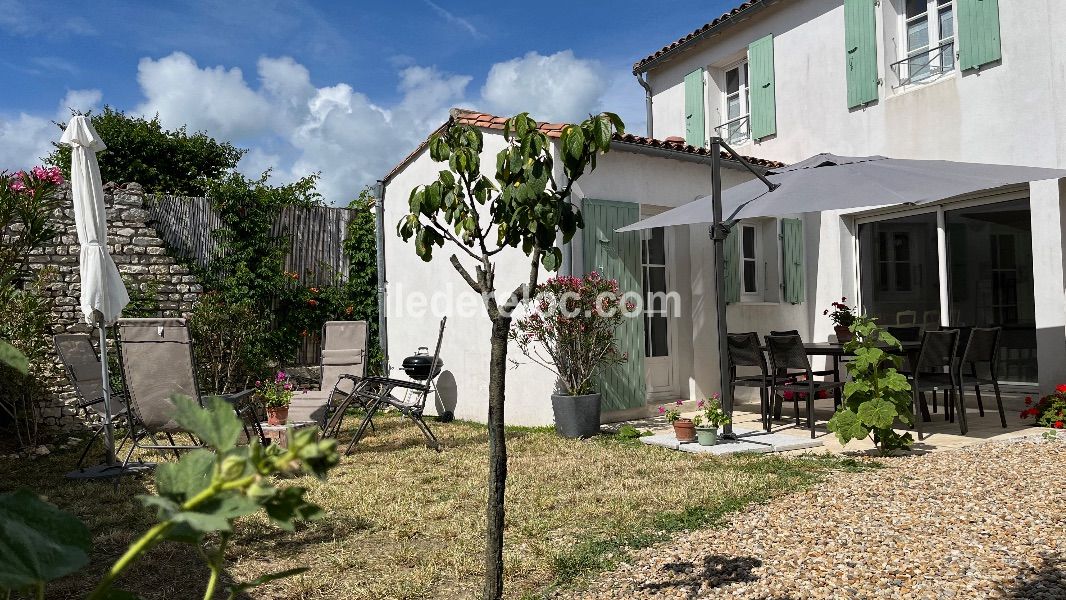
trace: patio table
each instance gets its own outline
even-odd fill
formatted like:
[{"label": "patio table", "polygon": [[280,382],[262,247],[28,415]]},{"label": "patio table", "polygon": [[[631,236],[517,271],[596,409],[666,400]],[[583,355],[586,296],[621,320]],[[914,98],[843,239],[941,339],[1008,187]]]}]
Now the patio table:
[{"label": "patio table", "polygon": [[[808,356],[827,356],[832,358],[832,370],[835,381],[841,381],[840,374],[840,359],[855,355],[845,350],[845,344],[840,342],[812,342],[803,344]],[[921,346],[921,341],[909,341],[901,343],[901,349],[897,351],[893,350],[891,353],[909,357],[913,365]],[[842,401],[842,392],[839,388],[834,391],[834,408],[839,407]],[[921,407],[925,421],[931,420],[923,402]],[[883,348],[888,350],[887,345]]]}]

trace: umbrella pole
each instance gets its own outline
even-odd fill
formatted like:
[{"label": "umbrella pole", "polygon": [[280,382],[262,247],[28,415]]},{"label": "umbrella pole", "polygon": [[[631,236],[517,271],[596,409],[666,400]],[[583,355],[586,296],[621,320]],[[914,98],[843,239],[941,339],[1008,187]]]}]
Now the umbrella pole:
[{"label": "umbrella pole", "polygon": [[713,243],[715,278],[719,365],[720,375],[720,393],[723,411],[731,418],[723,427],[723,438],[730,439],[734,437],[732,426],[733,406],[733,395],[729,383],[728,342],[727,307],[724,286],[725,271],[724,244],[729,228],[722,221],[721,153],[722,145],[720,138],[715,137],[710,139],[710,148],[712,179],[712,207],[713,219],[710,234]]},{"label": "umbrella pole", "polygon": [[106,325],[101,313],[97,312],[99,323],[99,347],[102,379],[104,414],[104,426],[106,450],[106,464],[112,464],[116,462],[113,431],[111,404],[111,394],[107,353]]}]

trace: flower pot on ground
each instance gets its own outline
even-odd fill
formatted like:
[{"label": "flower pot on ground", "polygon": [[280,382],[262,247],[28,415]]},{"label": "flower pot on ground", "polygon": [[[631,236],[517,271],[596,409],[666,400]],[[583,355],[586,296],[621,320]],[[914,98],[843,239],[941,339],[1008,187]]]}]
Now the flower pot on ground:
[{"label": "flower pot on ground", "polygon": [[717,444],[718,429],[717,427],[703,426],[695,428],[698,443],[702,446],[712,446]]},{"label": "flower pot on ground", "polygon": [[855,312],[853,308],[844,303],[848,299],[843,296],[840,302],[833,302],[830,308],[823,310],[823,315],[829,316],[834,325],[834,329],[838,342],[843,343],[850,342],[853,338],[853,334],[850,328],[855,320]]},{"label": "flower pot on ground", "polygon": [[256,396],[266,409],[268,425],[276,426],[286,424],[289,406],[294,394],[295,386],[284,371],[278,371],[273,380],[261,381],[256,381]]},{"label": "flower pot on ground", "polygon": [[695,428],[696,424],[692,419],[686,418],[682,418],[680,409],[683,405],[683,401],[679,399],[675,402],[673,407],[668,409],[664,406],[659,406],[658,411],[672,425],[676,439],[682,443],[688,443],[696,441],[696,432]]},{"label": "flower pot on ground", "polygon": [[601,408],[601,398],[599,393],[572,396],[568,395],[552,395],[552,403],[556,433],[564,438],[584,438],[593,436],[599,433]]},{"label": "flower pot on ground", "polygon": [[693,417],[698,443],[704,446],[712,446],[716,444],[719,426],[731,423],[731,418],[721,409],[719,393],[714,393],[710,399],[698,401],[697,406],[702,412]]},{"label": "flower pot on ground", "polygon": [[528,315],[515,321],[510,337],[526,357],[558,375],[560,393],[551,395],[556,431],[563,437],[587,437],[599,433],[601,396],[594,387],[593,377],[609,367],[627,361],[627,356],[618,349],[615,334],[626,312],[633,309],[633,303],[623,303],[617,281],[603,278],[595,271],[582,278],[569,276],[555,277],[538,286],[527,305]]}]

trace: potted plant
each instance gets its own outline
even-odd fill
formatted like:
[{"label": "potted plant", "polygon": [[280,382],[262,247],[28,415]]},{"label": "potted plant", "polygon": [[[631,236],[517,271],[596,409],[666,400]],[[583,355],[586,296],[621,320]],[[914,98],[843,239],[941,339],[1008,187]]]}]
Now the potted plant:
[{"label": "potted plant", "polygon": [[834,329],[837,339],[841,343],[847,343],[853,339],[853,335],[850,329],[855,320],[855,313],[854,309],[846,304],[847,298],[843,296],[840,302],[833,302],[830,308],[823,310],[823,315],[828,315],[831,320],[834,324]]},{"label": "potted plant", "polygon": [[293,397],[295,386],[284,371],[278,371],[273,380],[261,381],[256,381],[256,388],[258,397],[266,409],[268,425],[276,426],[285,425],[287,418],[289,406]]},{"label": "potted plant", "polygon": [[1032,397],[1026,396],[1025,401],[1026,409],[1021,412],[1021,418],[1035,417],[1033,425],[1057,429],[1066,429],[1066,384],[1061,384],[1056,387],[1055,393],[1042,397],[1034,406]]},{"label": "potted plant", "polygon": [[633,302],[622,305],[617,281],[604,278],[595,271],[583,277],[563,276],[552,278],[537,286],[527,306],[528,314],[516,321],[509,335],[526,357],[558,375],[558,393],[551,395],[556,431],[564,438],[588,437],[599,433],[601,405],[601,396],[595,387],[594,376],[608,366],[625,362],[628,358],[617,346],[615,333],[623,318],[623,312],[633,310]]},{"label": "potted plant", "polygon": [[717,442],[718,428],[731,422],[730,418],[722,409],[720,403],[720,396],[716,391],[710,399],[699,401],[696,406],[704,411],[693,418],[698,444],[705,446],[714,446]]},{"label": "potted plant", "polygon": [[675,436],[679,443],[690,443],[696,441],[696,432],[695,428],[696,424],[693,419],[686,418],[682,418],[681,413],[681,408],[683,405],[683,401],[679,399],[675,403],[674,407],[668,409],[663,406],[659,406],[658,410],[660,414],[665,416],[666,420],[673,426]]}]

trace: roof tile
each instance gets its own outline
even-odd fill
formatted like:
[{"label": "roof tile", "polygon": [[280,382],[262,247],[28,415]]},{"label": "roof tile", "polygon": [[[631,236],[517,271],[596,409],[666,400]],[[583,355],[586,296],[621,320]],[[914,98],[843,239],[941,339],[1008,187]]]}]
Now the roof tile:
[{"label": "roof tile", "polygon": [[652,61],[686,44],[713,27],[724,24],[743,12],[760,4],[765,3],[769,0],[748,0],[700,27],[694,31],[688,34],[635,63],[633,67],[633,73],[637,74],[643,72],[646,65]]}]

